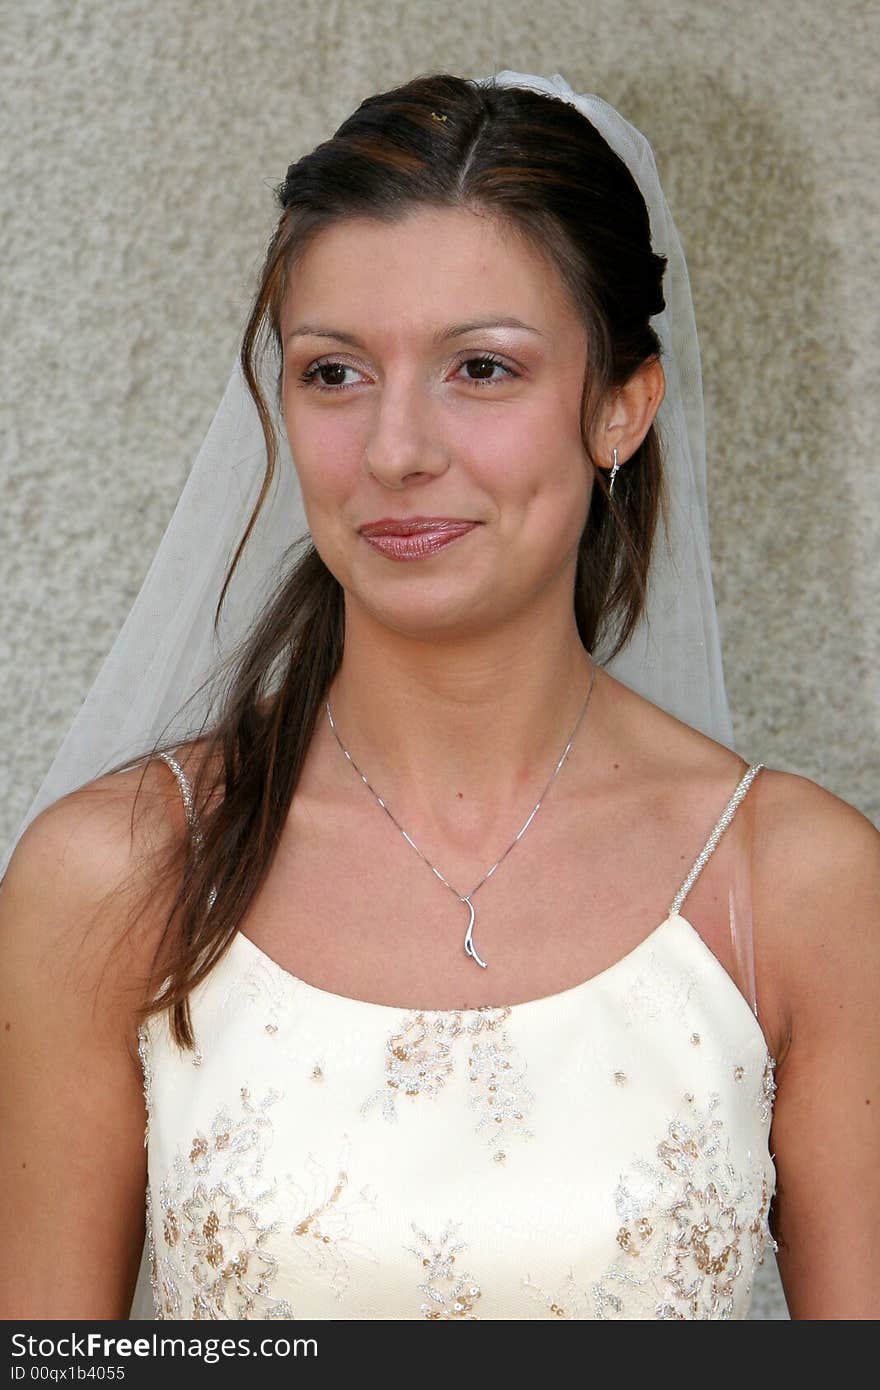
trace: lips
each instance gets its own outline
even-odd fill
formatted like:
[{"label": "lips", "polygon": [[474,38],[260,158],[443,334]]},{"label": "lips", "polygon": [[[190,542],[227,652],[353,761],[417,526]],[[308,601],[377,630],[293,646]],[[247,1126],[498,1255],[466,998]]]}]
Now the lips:
[{"label": "lips", "polygon": [[467,535],[477,529],[477,523],[468,523],[463,525],[449,526],[444,530],[436,529],[419,531],[408,535],[393,534],[363,535],[364,543],[394,561],[416,561],[435,554],[441,550],[455,545]]},{"label": "lips", "polygon": [[469,529],[477,523],[466,519],[442,517],[411,517],[404,519],[385,518],[364,525],[359,529],[364,536],[409,536],[427,533],[439,535],[453,535]]}]

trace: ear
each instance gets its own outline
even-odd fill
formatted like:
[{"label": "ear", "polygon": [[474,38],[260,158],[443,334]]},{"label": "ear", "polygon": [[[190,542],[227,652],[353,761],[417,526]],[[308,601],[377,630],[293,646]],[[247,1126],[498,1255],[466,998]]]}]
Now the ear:
[{"label": "ear", "polygon": [[628,380],[613,392],[602,414],[596,439],[597,460],[601,466],[611,469],[613,461],[612,449],[618,449],[618,465],[623,465],[635,452],[643,441],[656,415],[665,394],[665,375],[658,357],[652,357],[640,365]]}]

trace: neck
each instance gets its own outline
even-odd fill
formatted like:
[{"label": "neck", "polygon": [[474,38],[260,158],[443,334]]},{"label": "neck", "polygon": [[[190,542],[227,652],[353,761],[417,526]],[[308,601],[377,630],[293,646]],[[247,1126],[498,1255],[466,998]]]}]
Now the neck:
[{"label": "neck", "polygon": [[[593,663],[580,640],[572,611],[548,623],[546,614],[480,635],[418,641],[379,624],[361,607],[347,603],[343,660],[327,694],[338,738],[376,791],[407,829],[407,818],[458,840],[489,838],[510,827],[512,812],[528,811],[541,795],[574,730],[589,688]],[[334,783],[343,794],[357,793],[358,776],[340,750],[324,711],[319,734]],[[559,778],[564,779],[596,711],[599,677]]]}]

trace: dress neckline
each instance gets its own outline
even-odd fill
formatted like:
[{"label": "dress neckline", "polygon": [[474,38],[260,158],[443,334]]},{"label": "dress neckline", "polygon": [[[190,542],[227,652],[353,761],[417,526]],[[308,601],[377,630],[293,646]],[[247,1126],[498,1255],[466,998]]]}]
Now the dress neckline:
[{"label": "dress neckline", "polygon": [[578,1000],[643,955],[669,930],[683,931],[708,956],[739,1001],[760,1038],[769,1059],[773,1060],[765,1034],[756,1015],[735,981],[690,921],[679,912],[670,911],[664,919],[623,956],[587,979],[555,992],[512,1004],[473,1006],[458,1008],[423,1008],[411,1005],[393,1005],[340,994],[309,983],[286,969],[241,931],[235,933],[232,946],[243,949],[289,986],[316,1000],[360,1009],[377,1018],[399,1019],[401,1015],[420,1014],[430,1019],[452,1019],[457,1016],[503,1012],[518,1018]]}]

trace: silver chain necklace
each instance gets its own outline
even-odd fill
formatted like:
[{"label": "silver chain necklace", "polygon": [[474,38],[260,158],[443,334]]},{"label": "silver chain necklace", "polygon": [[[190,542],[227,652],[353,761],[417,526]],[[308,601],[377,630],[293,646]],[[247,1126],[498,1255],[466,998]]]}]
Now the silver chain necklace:
[{"label": "silver chain necklace", "polygon": [[486,962],[479,957],[473,942],[473,931],[475,919],[475,911],[471,898],[495,871],[516,843],[520,840],[535,816],[567,757],[578,729],[588,707],[594,684],[596,669],[595,663],[591,663],[591,678],[587,695],[571,736],[541,796],[524,824],[507,849],[473,889],[467,895],[461,896],[422,852],[396,819],[383,800],[379,797],[340,740],[330,709],[329,701],[324,702],[331,728],[342,751],[355,770],[411,846],[444,884],[449,887],[458,899],[469,908],[470,918],[464,940],[464,951],[480,966],[486,969]]}]

